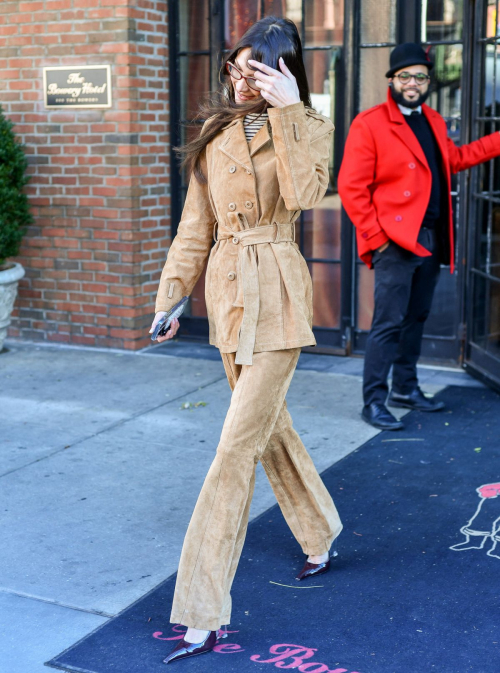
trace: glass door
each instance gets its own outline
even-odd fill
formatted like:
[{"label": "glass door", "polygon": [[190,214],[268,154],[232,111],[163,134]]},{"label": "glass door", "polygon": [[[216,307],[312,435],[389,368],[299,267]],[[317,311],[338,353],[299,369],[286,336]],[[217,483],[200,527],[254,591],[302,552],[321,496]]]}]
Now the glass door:
[{"label": "glass door", "polygon": [[[385,101],[388,86],[385,74],[389,66],[389,56],[396,42],[419,42],[429,52],[434,64],[432,88],[427,104],[438,111],[446,121],[450,138],[459,144],[466,141],[461,122],[463,112],[462,95],[462,57],[464,37],[464,0],[425,0],[421,2],[402,0],[360,0],[359,41],[357,71],[357,111],[362,111]],[[455,363],[459,358],[462,341],[459,327],[461,311],[458,271],[451,275],[448,267],[443,267],[435,294],[432,310],[426,324],[422,347],[422,356]],[[373,293],[374,273],[355,256],[354,323],[353,352],[363,353],[373,314]],[[460,195],[464,190],[466,175],[453,179],[452,188],[453,207],[458,241],[463,227],[463,215],[460,209]]]},{"label": "glass door", "polygon": [[[464,365],[500,390],[500,158],[475,168],[471,181],[470,219],[474,224],[470,230],[468,244],[468,268],[466,292],[467,312],[467,341]],[[474,69],[474,84],[473,98],[475,102],[473,139],[500,130],[500,0],[483,0],[477,3],[475,20],[476,34],[473,57]]]},{"label": "glass door", "polygon": [[[297,25],[303,41],[305,62],[311,93],[313,108],[334,121],[336,131],[332,146],[330,169],[330,183],[327,194],[317,207],[302,214],[296,228],[296,240],[308,264],[313,282],[314,312],[314,328],[319,350],[326,352],[346,353],[346,345],[343,332],[342,306],[351,303],[344,297],[351,289],[341,279],[350,278],[350,270],[341,267],[351,264],[350,256],[343,255],[343,244],[340,200],[335,186],[344,134],[344,63],[342,50],[344,41],[344,0],[228,0],[221,2],[214,0],[178,0],[169,4],[171,76],[171,142],[173,146],[184,143],[198,128],[185,126],[195,115],[199,99],[217,86],[217,75],[221,58],[252,24],[262,17],[270,15],[289,18]],[[180,325],[185,336],[206,338],[208,331],[204,298],[204,280],[203,276],[192,293],[190,311]],[[171,169],[172,191],[172,232],[173,236],[180,217],[187,186],[186,175],[179,176],[177,162],[173,155]]]}]

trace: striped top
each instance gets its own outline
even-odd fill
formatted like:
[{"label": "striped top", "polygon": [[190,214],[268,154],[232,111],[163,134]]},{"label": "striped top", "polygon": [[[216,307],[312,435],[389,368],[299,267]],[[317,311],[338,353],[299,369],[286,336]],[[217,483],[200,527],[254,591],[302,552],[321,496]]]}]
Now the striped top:
[{"label": "striped top", "polygon": [[262,113],[254,113],[246,115],[243,122],[245,134],[247,142],[250,142],[251,140],[260,129],[268,120],[268,115],[267,111]]}]

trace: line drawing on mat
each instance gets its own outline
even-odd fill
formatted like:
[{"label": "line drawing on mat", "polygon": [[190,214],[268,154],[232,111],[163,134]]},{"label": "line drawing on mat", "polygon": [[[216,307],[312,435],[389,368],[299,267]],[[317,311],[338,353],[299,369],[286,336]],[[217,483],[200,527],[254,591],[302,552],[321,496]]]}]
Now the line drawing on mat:
[{"label": "line drawing on mat", "polygon": [[483,549],[488,539],[493,543],[486,553],[488,556],[500,559],[500,549],[496,549],[497,545],[500,540],[500,482],[494,483],[484,484],[476,489],[480,499],[479,503],[473,515],[469,520],[459,531],[467,538],[462,542],[449,547],[450,550],[457,551],[464,551],[474,549]]}]

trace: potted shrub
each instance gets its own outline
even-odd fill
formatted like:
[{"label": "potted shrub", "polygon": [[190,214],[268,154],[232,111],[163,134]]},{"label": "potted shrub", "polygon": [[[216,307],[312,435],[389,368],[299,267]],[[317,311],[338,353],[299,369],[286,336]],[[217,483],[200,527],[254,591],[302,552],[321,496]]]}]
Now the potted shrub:
[{"label": "potted shrub", "polygon": [[23,277],[25,272],[21,264],[7,260],[18,255],[21,241],[27,226],[32,220],[27,197],[23,190],[29,178],[26,174],[27,162],[22,145],[17,142],[12,128],[14,124],[4,116],[3,110],[0,105],[0,351],[2,350],[17,292],[18,281]]}]

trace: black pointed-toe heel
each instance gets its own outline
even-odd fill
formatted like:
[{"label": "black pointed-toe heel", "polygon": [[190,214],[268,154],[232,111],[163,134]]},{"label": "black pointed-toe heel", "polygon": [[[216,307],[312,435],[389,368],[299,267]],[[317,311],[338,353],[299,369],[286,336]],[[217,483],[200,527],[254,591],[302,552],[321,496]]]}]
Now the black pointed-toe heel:
[{"label": "black pointed-toe heel", "polygon": [[200,643],[190,643],[184,640],[185,639],[180,640],[172,651],[163,661],[163,663],[168,664],[174,661],[189,657],[206,653],[212,651],[218,640],[218,631],[210,631],[205,640]]},{"label": "black pointed-toe heel", "polygon": [[307,561],[302,569],[295,578],[299,581],[328,572],[330,568],[330,559],[339,555],[335,550],[325,562],[318,564],[314,564]]}]

